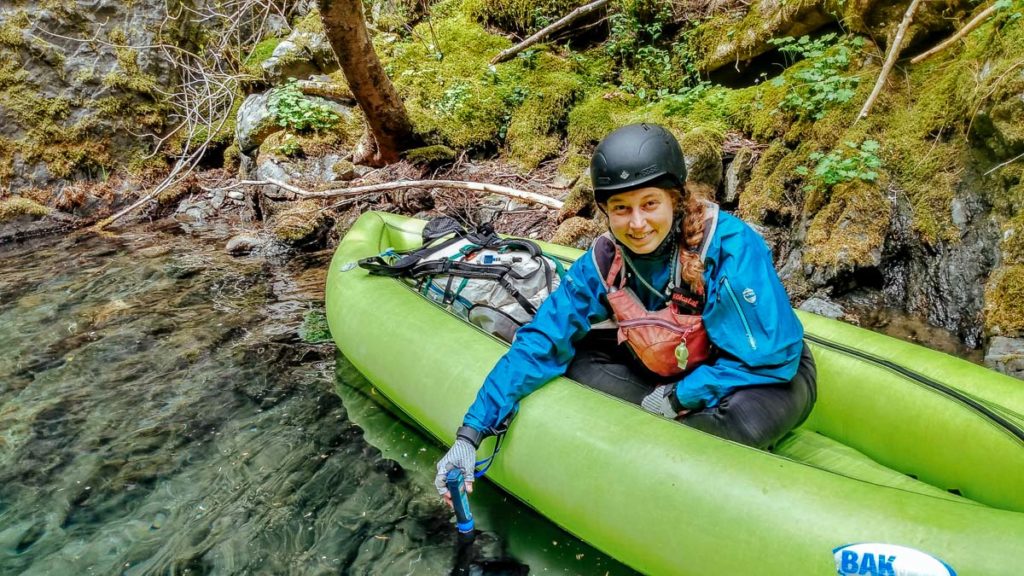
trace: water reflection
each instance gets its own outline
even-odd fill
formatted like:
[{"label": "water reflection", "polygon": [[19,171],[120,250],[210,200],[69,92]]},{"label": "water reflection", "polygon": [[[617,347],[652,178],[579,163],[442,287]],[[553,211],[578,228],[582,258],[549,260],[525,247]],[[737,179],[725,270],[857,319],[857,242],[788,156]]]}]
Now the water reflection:
[{"label": "water reflection", "polygon": [[230,259],[220,248],[224,242],[199,242],[167,229],[109,239],[51,240],[0,249],[0,504],[0,574],[451,574],[521,574],[527,565],[531,573],[617,574],[630,573],[483,482],[474,501],[482,532],[471,550],[458,550],[449,514],[440,504],[427,477],[440,451],[373,401],[366,383],[344,361],[335,367],[333,346],[310,346],[297,340],[297,326],[319,291],[327,255],[310,256],[281,267],[260,260]]}]

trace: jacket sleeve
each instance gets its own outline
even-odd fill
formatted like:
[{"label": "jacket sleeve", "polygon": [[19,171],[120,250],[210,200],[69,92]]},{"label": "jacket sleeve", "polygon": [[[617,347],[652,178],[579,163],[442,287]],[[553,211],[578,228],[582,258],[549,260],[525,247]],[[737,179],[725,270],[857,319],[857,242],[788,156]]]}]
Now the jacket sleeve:
[{"label": "jacket sleeve", "polygon": [[600,297],[605,293],[589,250],[574,263],[554,293],[542,304],[533,320],[518,331],[510,348],[490,372],[464,418],[464,424],[486,434],[508,415],[518,401],[552,379],[564,374],[575,353],[575,343],[589,331],[591,325],[607,318],[608,312]]},{"label": "jacket sleeve", "polygon": [[705,279],[707,283],[707,302],[704,313],[705,327],[712,342],[720,351],[715,362],[698,366],[676,385],[676,394],[681,405],[691,410],[716,406],[722,398],[743,386],[782,384],[789,382],[795,376],[802,350],[803,328],[791,307],[788,296],[774,268],[770,252],[763,239],[744,223],[733,218],[732,231],[725,234],[715,257],[709,264]]}]

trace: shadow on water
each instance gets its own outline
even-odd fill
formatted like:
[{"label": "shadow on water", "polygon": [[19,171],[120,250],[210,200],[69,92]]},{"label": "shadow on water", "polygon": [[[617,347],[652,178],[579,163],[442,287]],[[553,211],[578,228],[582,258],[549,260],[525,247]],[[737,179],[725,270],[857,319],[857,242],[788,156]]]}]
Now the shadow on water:
[{"label": "shadow on water", "polygon": [[322,307],[322,282],[327,254],[274,265],[260,259],[232,259],[222,251],[223,237],[208,242],[182,236],[173,229],[152,229],[111,239],[54,239],[0,248],[0,504],[0,574],[524,574],[629,574],[629,570],[581,543],[483,481],[474,499],[481,532],[472,549],[458,551],[449,512],[442,506],[428,478],[440,450],[374,402],[367,392],[354,393],[361,378],[344,363],[335,368],[334,346],[305,344],[296,336],[305,311]]}]

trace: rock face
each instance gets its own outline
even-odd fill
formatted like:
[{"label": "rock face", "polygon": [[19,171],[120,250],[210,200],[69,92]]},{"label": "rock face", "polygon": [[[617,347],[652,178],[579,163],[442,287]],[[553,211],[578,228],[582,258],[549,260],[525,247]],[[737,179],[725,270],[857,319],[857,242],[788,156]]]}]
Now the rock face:
[{"label": "rock face", "polygon": [[275,48],[271,56],[261,64],[266,79],[275,84],[286,81],[290,78],[305,79],[312,75],[328,74],[340,68],[332,48],[324,33],[296,30]]},{"label": "rock face", "polygon": [[960,243],[943,243],[933,247],[924,246],[911,231],[909,207],[904,203],[898,203],[886,244],[884,262],[881,267],[881,276],[884,280],[883,291],[892,305],[906,308],[909,312],[922,315],[932,324],[954,332],[969,346],[976,347],[982,344],[983,334],[980,319],[985,300],[984,291],[986,280],[995,263],[999,236],[999,230],[988,216],[981,199],[966,193],[955,202],[955,221],[960,229]]},{"label": "rock face", "polygon": [[158,51],[130,48],[158,44],[155,34],[166,11],[162,0],[140,0],[128,3],[109,0],[84,0],[73,3],[30,1],[0,4],[0,63],[0,121],[0,184],[14,191],[31,186],[43,187],[57,182],[99,175],[127,162],[134,155],[152,148],[155,140],[144,135],[163,133],[166,110],[155,96],[157,90],[174,84],[172,68]]}]

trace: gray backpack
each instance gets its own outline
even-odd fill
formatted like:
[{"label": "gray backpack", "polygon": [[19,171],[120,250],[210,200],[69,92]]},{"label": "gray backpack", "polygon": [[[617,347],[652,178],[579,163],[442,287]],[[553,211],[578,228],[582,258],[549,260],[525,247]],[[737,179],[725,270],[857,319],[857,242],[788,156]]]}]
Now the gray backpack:
[{"label": "gray backpack", "polygon": [[517,329],[530,321],[543,301],[558,287],[564,268],[558,260],[543,253],[538,245],[528,240],[500,238],[487,224],[470,233],[452,218],[442,217],[429,221],[423,232],[423,247],[401,253],[389,250],[378,256],[361,260],[359,265],[374,274],[408,279],[421,294],[489,333],[511,342]]}]

